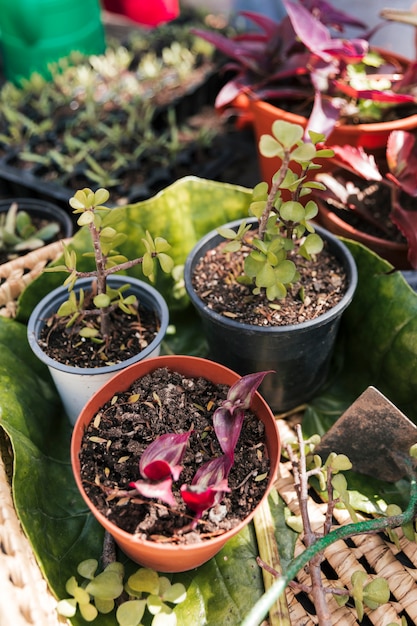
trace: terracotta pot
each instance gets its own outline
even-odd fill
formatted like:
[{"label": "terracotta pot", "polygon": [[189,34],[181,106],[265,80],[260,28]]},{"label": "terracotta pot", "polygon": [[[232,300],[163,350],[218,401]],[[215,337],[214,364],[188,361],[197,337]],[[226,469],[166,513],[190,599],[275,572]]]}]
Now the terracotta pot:
[{"label": "terracotta pot", "polygon": [[361,231],[347,223],[327,207],[326,203],[316,198],[319,208],[319,218],[320,224],[335,235],[354,240],[362,244],[392,264],[397,270],[407,270],[411,268],[408,258],[408,247],[407,243],[400,243],[384,239],[370,235]]},{"label": "terracotta pot", "polygon": [[[331,145],[348,145],[360,147],[372,152],[377,152],[385,149],[389,134],[394,130],[411,130],[417,127],[417,114],[387,122],[357,124],[355,125],[341,124],[337,125],[328,138],[327,143]],[[307,118],[303,116],[292,113],[266,102],[252,98],[249,104],[256,138],[258,143],[262,134],[270,134],[273,121],[280,119],[299,124],[305,128],[307,124]],[[280,166],[280,159],[266,158],[259,155],[261,172],[263,180],[270,182],[274,174]],[[373,48],[388,60],[404,68],[408,67],[410,60],[403,57],[378,48]],[[323,172],[326,168],[325,165],[328,161],[324,160]]]},{"label": "terracotta pot", "polygon": [[174,545],[167,543],[158,543],[141,539],[119,528],[98,511],[88,497],[83,487],[80,476],[79,450],[85,429],[99,409],[118,392],[127,390],[135,380],[160,367],[166,367],[188,376],[202,376],[216,383],[223,383],[231,385],[239,379],[239,375],[223,366],[208,360],[196,357],[176,355],[172,356],[161,356],[132,365],[112,378],[91,398],[82,411],[75,425],[71,445],[71,459],[75,480],[82,496],[98,522],[111,534],[124,553],[134,561],[161,572],[178,572],[190,570],[204,563],[217,554],[227,541],[235,535],[249,523],[256,511],[267,497],[272,488],[276,478],[280,455],[280,440],[275,418],[264,399],[256,392],[250,407],[264,423],[267,447],[271,463],[269,481],[263,499],[246,519],[230,530],[221,535],[198,544]]}]

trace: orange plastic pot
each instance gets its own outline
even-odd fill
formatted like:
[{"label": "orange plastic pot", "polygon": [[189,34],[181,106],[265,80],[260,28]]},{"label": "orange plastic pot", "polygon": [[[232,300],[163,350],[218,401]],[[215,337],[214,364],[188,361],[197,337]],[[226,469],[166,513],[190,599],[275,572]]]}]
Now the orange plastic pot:
[{"label": "orange plastic pot", "polygon": [[[347,145],[361,147],[370,152],[377,152],[385,149],[389,134],[394,130],[411,130],[417,128],[417,114],[387,122],[356,124],[338,124],[329,136],[327,141],[328,145]],[[263,134],[270,134],[273,121],[280,119],[300,125],[305,128],[308,121],[306,117],[292,113],[266,102],[252,98],[249,104],[254,130],[257,142]],[[263,181],[270,182],[274,173],[280,168],[280,159],[266,158],[259,155],[259,163]],[[373,49],[378,52],[389,62],[403,71],[410,65],[410,60],[406,58],[378,48]],[[325,171],[328,161],[324,160],[322,171]]]},{"label": "orange plastic pot", "polygon": [[232,384],[241,377],[228,368],[209,360],[196,357],[175,355],[157,357],[132,365],[110,379],[88,402],[80,414],[74,428],[71,445],[71,461],[76,484],[82,496],[98,522],[111,534],[123,552],[135,562],[160,572],[178,572],[190,570],[201,565],[218,553],[228,540],[234,536],[247,525],[270,492],[276,479],[280,455],[280,439],[274,415],[265,401],[257,392],[250,407],[265,425],[265,437],[270,460],[270,475],[264,498],[246,519],[232,529],[221,535],[198,544],[180,545],[161,543],[140,539],[116,526],[97,510],[88,497],[81,482],[80,471],[79,452],[84,431],[99,409],[117,393],[128,389],[133,381],[158,368],[165,367],[179,372],[187,376],[202,376],[215,383]]}]

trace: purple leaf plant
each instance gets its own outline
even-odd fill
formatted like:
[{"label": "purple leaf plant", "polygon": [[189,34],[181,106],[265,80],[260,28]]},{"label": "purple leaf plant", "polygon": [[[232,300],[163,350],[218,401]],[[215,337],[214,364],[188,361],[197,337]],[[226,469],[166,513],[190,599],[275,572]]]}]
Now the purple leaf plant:
[{"label": "purple leaf plant", "polygon": [[[353,26],[365,30],[366,25],[347,13],[338,10],[324,0],[282,0],[287,13],[282,20],[278,22],[255,12],[241,12],[242,16],[256,25],[257,29],[228,37],[214,31],[193,28],[194,33],[211,43],[230,60],[225,66],[225,70],[234,72],[232,78],[222,87],[217,96],[215,106],[220,109],[231,106],[238,95],[244,92],[253,98],[284,104],[284,108],[288,108],[288,103],[305,101],[313,104],[306,131],[311,130],[328,136],[338,121],[362,112],[361,103],[377,103],[381,106],[373,106],[372,115],[376,116],[390,106],[416,102],[416,98],[411,92],[411,86],[417,84],[417,63],[412,63],[404,74],[398,73],[398,67],[393,68],[382,59],[374,55],[368,67],[369,39],[379,27],[364,33],[362,38],[333,37],[331,29],[342,35],[346,26]],[[379,62],[383,76],[374,73]],[[366,76],[372,66],[372,76]],[[368,115],[371,107],[366,106]],[[371,121],[378,121],[377,116]]]},{"label": "purple leaf plant", "polygon": [[[250,407],[253,396],[264,378],[270,371],[246,375],[239,379],[229,390],[226,398],[213,414],[213,427],[224,454],[214,458],[199,467],[190,485],[181,485],[180,494],[187,507],[195,514],[191,527],[195,526],[206,510],[221,502],[225,493],[230,491],[227,478],[234,463],[234,452],[240,435],[245,413]],[[172,489],[173,482],[179,481],[182,468],[181,464],[192,432],[179,433],[169,433],[159,436],[144,451],[139,462],[139,470],[142,478],[129,484],[133,491],[123,494],[131,497],[139,494],[146,498],[158,499],[175,509],[177,504]]]},{"label": "purple leaf plant", "polygon": [[[377,162],[372,154],[368,154],[363,148],[348,145],[340,146],[327,146],[334,151],[333,161],[336,166],[365,180],[388,186],[390,190],[391,206],[390,218],[407,240],[408,248],[408,259],[412,268],[417,269],[417,208],[411,211],[409,207],[416,204],[410,200],[417,197],[417,133],[409,131],[396,130],[389,135],[385,153],[385,161]],[[326,186],[327,190],[315,192],[324,199],[336,201],[348,209],[359,210],[353,202],[354,194],[359,190],[350,182],[346,185],[338,180],[341,177],[326,173],[320,173],[315,176]],[[346,175],[342,175],[344,180],[348,180]],[[366,214],[361,213],[362,217],[367,218]]]}]

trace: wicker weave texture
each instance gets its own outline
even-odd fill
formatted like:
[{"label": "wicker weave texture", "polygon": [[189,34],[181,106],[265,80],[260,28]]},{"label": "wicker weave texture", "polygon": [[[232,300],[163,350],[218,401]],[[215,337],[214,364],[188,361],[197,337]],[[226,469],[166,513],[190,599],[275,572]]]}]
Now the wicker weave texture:
[{"label": "wicker weave texture", "polygon": [[[399,549],[384,533],[359,535],[348,540],[340,540],[329,546],[324,553],[325,559],[322,566],[322,579],[325,587],[344,586],[351,589],[351,577],[354,572],[360,570],[366,572],[370,579],[381,576],[387,580],[391,593],[391,601],[372,611],[365,607],[365,617],[367,625],[384,626],[391,623],[401,625],[401,616],[407,617],[407,624],[417,624],[417,544],[407,540],[401,530],[396,530],[401,542]],[[291,621],[294,626],[312,626],[319,623],[310,599],[306,593],[287,588],[287,599]],[[299,515],[299,510],[290,463],[282,463],[280,467],[280,475],[277,482],[277,490],[293,514]],[[328,603],[333,626],[360,626],[355,610],[352,606],[339,607],[331,594]],[[312,529],[318,532],[323,528],[326,505],[309,498],[309,510]],[[277,420],[283,442],[294,438],[294,433],[284,420]],[[352,521],[345,509],[335,509],[334,516],[338,524],[343,525]],[[297,578],[298,583],[309,586],[311,583],[307,571],[301,570]],[[297,555],[306,548],[298,539],[295,554]]]},{"label": "wicker weave texture", "polygon": [[51,594],[40,570],[36,562],[29,542],[23,533],[14,508],[4,463],[0,456],[0,588],[1,592],[0,611],[0,626],[62,626],[63,622],[59,620],[55,609],[56,601]]}]

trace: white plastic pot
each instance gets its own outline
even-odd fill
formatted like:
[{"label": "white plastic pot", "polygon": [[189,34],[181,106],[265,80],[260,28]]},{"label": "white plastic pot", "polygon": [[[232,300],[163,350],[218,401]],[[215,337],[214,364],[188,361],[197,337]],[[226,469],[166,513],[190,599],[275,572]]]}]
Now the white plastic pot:
[{"label": "white plastic pot", "polygon": [[[47,365],[61,398],[63,405],[72,424],[74,424],[83,407],[95,392],[116,373],[132,364],[147,358],[159,355],[161,343],[165,335],[169,319],[169,314],[167,304],[161,295],[156,289],[144,282],[131,277],[114,275],[108,278],[108,282],[111,287],[116,288],[127,282],[131,287],[125,294],[134,294],[144,307],[155,311],[160,321],[160,328],[155,338],[148,346],[135,356],[114,365],[92,368],[81,368],[60,363],[49,356],[43,351],[38,342],[40,334],[47,320],[68,297],[68,291],[66,287],[62,286],[52,291],[40,301],[33,311],[28,322],[28,341],[33,352],[41,361]],[[87,278],[77,281],[75,290],[82,288],[87,291],[91,284],[91,279]]]}]

